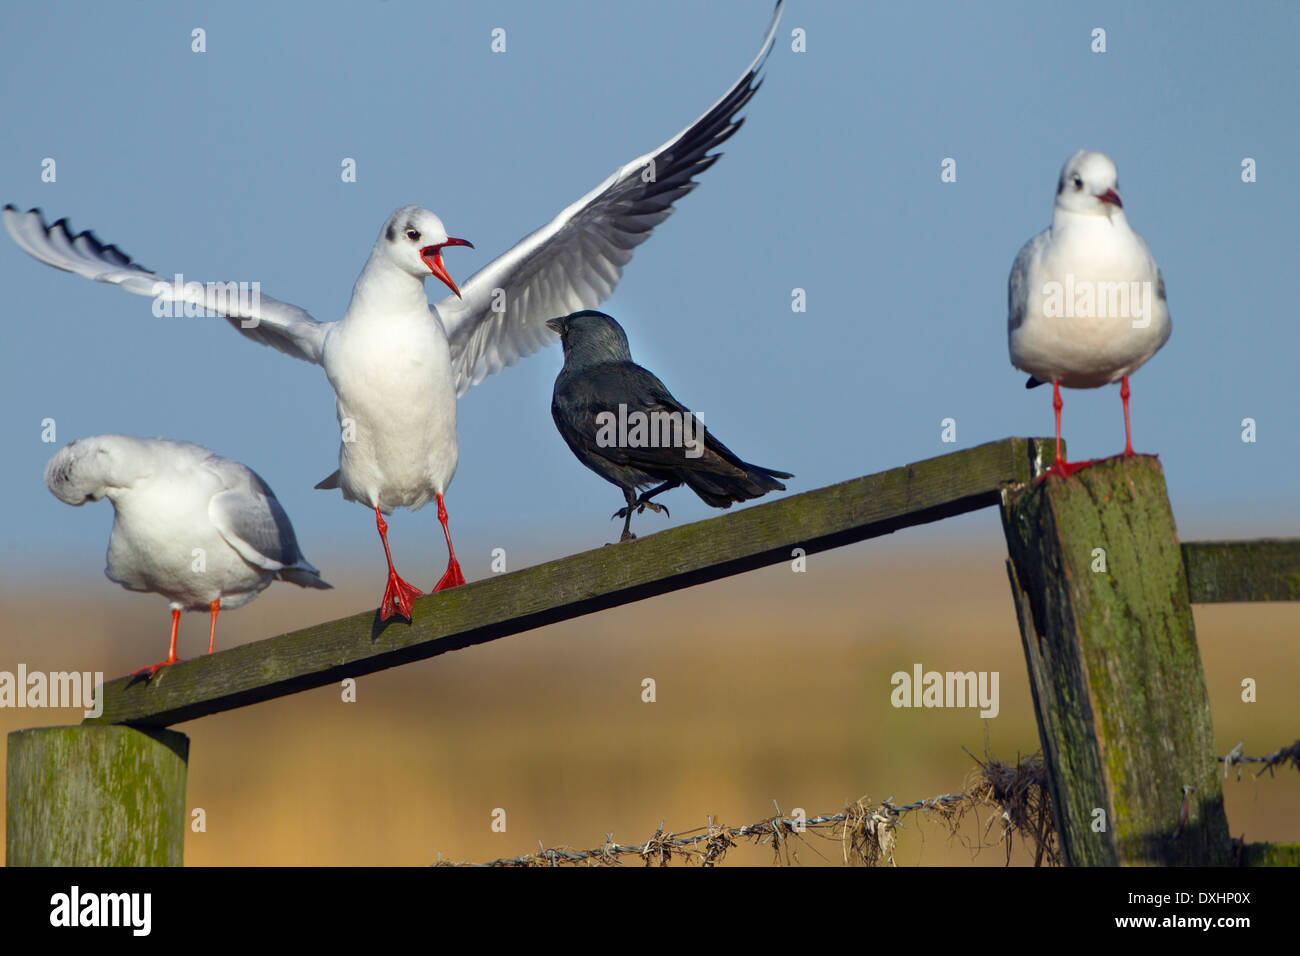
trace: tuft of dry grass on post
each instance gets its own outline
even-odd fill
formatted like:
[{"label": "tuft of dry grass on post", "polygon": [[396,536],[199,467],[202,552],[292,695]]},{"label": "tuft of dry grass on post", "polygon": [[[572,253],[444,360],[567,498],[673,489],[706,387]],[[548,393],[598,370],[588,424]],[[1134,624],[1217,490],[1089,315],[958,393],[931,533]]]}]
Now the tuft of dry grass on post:
[{"label": "tuft of dry grass on post", "polygon": [[969,772],[966,783],[972,802],[958,809],[956,818],[952,823],[953,835],[965,813],[982,805],[1000,808],[1000,815],[990,818],[984,836],[1000,819],[1001,827],[998,842],[1005,844],[1006,862],[1010,865],[1014,836],[1017,831],[1029,837],[1034,853],[1034,865],[1060,865],[1062,861],[1055,831],[1051,798],[1047,782],[1045,763],[1040,752],[1014,765],[1004,764],[988,754],[983,762],[966,750],[978,766]]},{"label": "tuft of dry grass on post", "polygon": [[[776,816],[741,827],[728,827],[709,818],[707,826],[678,833],[666,832],[663,822],[645,843],[620,845],[607,833],[605,844],[595,849],[545,848],[522,856],[476,864],[438,860],[438,866],[591,866],[624,865],[624,857],[638,857],[644,866],[666,866],[675,860],[707,867],[717,866],[740,840],[772,847],[775,865],[791,865],[799,862],[799,850],[806,847],[825,859],[808,837],[839,844],[843,862],[868,866],[893,865],[897,831],[905,815],[922,812],[935,815],[954,837],[960,838],[959,829],[966,815],[989,809],[995,810],[977,843],[966,842],[974,853],[1004,843],[1009,866],[1014,835],[1018,830],[1034,849],[1035,865],[1060,865],[1044,761],[1039,753],[1010,766],[988,755],[983,762],[971,755],[978,765],[967,777],[965,793],[940,795],[898,807],[891,799],[876,804],[864,797],[840,812],[808,818],[783,816],[778,806]],[[986,842],[996,822],[1002,823],[993,842]]]}]

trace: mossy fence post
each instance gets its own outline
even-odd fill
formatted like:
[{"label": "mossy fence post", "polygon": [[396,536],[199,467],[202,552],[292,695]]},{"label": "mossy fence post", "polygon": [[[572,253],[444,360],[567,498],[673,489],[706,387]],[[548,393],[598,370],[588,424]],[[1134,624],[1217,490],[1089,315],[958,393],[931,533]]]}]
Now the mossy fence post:
[{"label": "mossy fence post", "polygon": [[1050,475],[1044,483],[1010,487],[1004,491],[1002,514],[1010,558],[1008,566],[1052,791],[1057,831],[1069,865],[1229,865],[1233,858],[1212,731],[1210,709],[1194,628],[1188,582],[1161,467],[1155,458],[1137,456],[1102,461],[1065,480]]},{"label": "mossy fence post", "polygon": [[181,866],[186,822],[185,792],[189,741],[187,735],[169,730],[136,728],[123,725],[85,725],[26,729],[9,733],[6,790],[6,865],[14,866]]}]

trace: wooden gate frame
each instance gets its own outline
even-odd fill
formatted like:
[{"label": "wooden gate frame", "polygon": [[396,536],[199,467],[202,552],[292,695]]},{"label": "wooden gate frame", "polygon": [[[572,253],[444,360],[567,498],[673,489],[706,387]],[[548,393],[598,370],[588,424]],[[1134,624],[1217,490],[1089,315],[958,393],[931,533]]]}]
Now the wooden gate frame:
[{"label": "wooden gate frame", "polygon": [[[1106,460],[1067,479],[1034,480],[1055,457],[1053,440],[1009,438],[677,527],[613,548],[599,548],[417,599],[411,625],[385,626],[372,610],[177,664],[154,682],[121,678],[102,685],[103,714],[80,725],[13,731],[8,740],[6,852],[7,865],[179,865],[183,859],[188,738],[167,726],[355,677],[794,558],[795,548],[811,554],[986,507],[1000,507],[1010,558],[1007,565],[1024,647],[1063,856],[1068,865],[1226,865],[1237,861],[1224,810],[1208,700],[1190,607],[1195,602],[1300,600],[1300,539],[1179,543],[1160,464],[1147,456]],[[1295,844],[1247,847],[1246,863],[1295,861]]]}]

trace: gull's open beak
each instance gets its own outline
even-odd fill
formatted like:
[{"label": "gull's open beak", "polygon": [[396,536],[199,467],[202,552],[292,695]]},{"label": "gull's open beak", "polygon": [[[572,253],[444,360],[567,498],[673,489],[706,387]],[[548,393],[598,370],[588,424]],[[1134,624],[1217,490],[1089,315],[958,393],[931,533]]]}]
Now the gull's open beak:
[{"label": "gull's open beak", "polygon": [[1120,196],[1113,190],[1109,189],[1097,196],[1098,200],[1103,203],[1110,204],[1122,209],[1123,205]]},{"label": "gull's open beak", "polygon": [[563,320],[560,318],[553,318],[545,321],[545,326],[557,334],[562,334],[563,330],[562,324]]},{"label": "gull's open beak", "polygon": [[442,262],[441,251],[445,246],[466,246],[472,249],[473,245],[468,240],[450,237],[444,242],[424,247],[420,251],[420,256],[430,269],[433,275],[449,287],[459,299],[461,293],[447,272]]}]

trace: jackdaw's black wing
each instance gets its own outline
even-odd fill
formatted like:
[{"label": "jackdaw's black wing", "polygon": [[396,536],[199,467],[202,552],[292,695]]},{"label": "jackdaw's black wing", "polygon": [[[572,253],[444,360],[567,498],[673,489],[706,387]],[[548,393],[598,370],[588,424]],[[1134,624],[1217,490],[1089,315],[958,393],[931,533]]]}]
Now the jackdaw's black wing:
[{"label": "jackdaw's black wing", "polygon": [[[790,478],[790,474],[746,463],[727,448],[649,371],[632,362],[607,363],[559,376],[556,386],[552,409],[559,430],[577,457],[592,470],[624,488],[669,481],[687,484],[708,504],[722,508],[784,487],[776,478]],[[604,412],[631,422],[635,412],[651,423],[641,442],[610,441],[608,426],[602,442],[598,415]],[[659,441],[644,441],[656,433]]]}]

